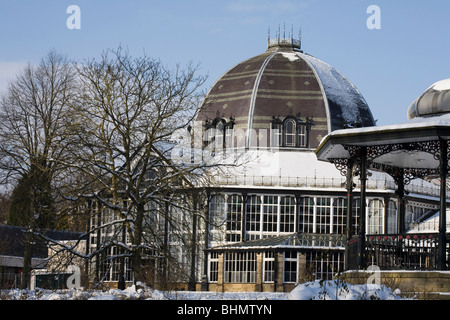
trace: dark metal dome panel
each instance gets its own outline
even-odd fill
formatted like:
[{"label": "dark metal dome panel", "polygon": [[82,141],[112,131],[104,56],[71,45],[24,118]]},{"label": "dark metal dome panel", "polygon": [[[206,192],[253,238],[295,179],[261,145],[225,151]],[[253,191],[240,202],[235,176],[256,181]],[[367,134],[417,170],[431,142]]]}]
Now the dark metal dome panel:
[{"label": "dark metal dome panel", "polygon": [[267,52],[242,62],[235,66],[227,72],[212,86],[203,103],[197,119],[201,121],[208,120],[212,120],[218,117],[226,118],[233,117],[236,121],[236,125],[246,125],[251,100],[253,92],[254,85],[263,63],[269,55]]},{"label": "dark metal dome panel", "polygon": [[344,76],[340,72],[330,65],[316,58],[306,54],[300,55],[312,65],[318,76],[323,87],[327,100],[331,127],[331,131],[341,129],[347,126],[365,127],[370,126],[374,126],[375,124],[372,114],[365,100],[357,88]]},{"label": "dark metal dome panel", "polygon": [[267,64],[262,74],[256,95],[255,105],[251,127],[254,128],[269,128],[273,117],[283,118],[289,116],[293,116],[305,121],[306,117],[312,118],[314,124],[311,128],[311,140],[313,148],[328,133],[327,122],[327,115],[321,88],[311,67],[294,52],[277,52],[270,60]]},{"label": "dark metal dome panel", "polygon": [[236,129],[244,129],[247,133],[246,146],[254,146],[256,142],[251,140],[253,135],[248,132],[260,129],[270,130],[273,118],[295,117],[301,121],[308,119],[312,125],[310,131],[310,148],[316,148],[324,136],[334,130],[355,126],[375,126],[374,121],[368,105],[358,90],[354,87],[352,83],[333,67],[309,55],[302,53],[294,48],[289,48],[281,47],[270,47],[265,53],[239,63],[227,72],[212,86],[203,103],[196,121],[212,121],[218,117],[226,119],[233,118]]}]

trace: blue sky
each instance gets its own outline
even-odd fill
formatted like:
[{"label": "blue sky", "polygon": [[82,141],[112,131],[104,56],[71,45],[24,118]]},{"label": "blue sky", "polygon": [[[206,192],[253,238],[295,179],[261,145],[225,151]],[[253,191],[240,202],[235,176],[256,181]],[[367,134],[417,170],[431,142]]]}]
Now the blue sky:
[{"label": "blue sky", "polygon": [[[36,63],[52,49],[78,60],[97,57],[108,48],[126,47],[135,56],[145,53],[149,56],[160,59],[168,66],[173,66],[177,63],[184,65],[191,61],[201,64],[199,73],[209,75],[205,89],[211,86],[217,78],[237,63],[264,52],[267,46],[267,31],[270,26],[273,37],[277,28],[284,23],[289,31],[293,24],[295,34],[302,28],[302,50],[334,66],[353,82],[366,99],[379,125],[401,123],[406,121],[406,111],[412,101],[434,82],[450,77],[450,42],[448,36],[450,29],[450,2],[441,0],[418,1],[412,0],[228,0],[215,1],[197,0],[186,1],[172,0],[115,0],[0,0],[0,90],[4,89],[6,82],[26,63]],[[81,29],[68,30],[66,22],[70,15],[66,11],[70,5],[77,5],[80,9]],[[381,29],[367,29],[366,21],[371,15],[366,10],[371,4],[380,7]]]}]

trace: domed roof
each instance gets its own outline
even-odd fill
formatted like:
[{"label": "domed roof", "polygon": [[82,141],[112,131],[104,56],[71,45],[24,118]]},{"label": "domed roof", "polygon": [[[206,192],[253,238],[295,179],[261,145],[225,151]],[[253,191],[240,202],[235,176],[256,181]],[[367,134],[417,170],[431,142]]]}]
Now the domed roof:
[{"label": "domed roof", "polygon": [[436,115],[444,113],[450,113],[450,79],[446,79],[437,82],[432,85],[411,104],[408,110],[408,114],[407,115],[409,120],[418,117],[427,117]]},{"label": "domed roof", "polygon": [[313,148],[317,147],[322,137],[334,130],[355,126],[375,126],[371,112],[364,98],[352,83],[338,71],[328,64],[310,55],[303,53],[294,41],[286,41],[280,40],[275,45],[271,44],[266,52],[239,63],[219,78],[209,91],[202,104],[196,121],[211,122],[218,118],[232,120],[235,129],[242,129],[247,132],[246,146],[255,146],[255,135],[247,133],[254,129],[270,129],[274,120],[282,121],[290,117],[300,122],[309,123],[310,143],[308,147]]}]

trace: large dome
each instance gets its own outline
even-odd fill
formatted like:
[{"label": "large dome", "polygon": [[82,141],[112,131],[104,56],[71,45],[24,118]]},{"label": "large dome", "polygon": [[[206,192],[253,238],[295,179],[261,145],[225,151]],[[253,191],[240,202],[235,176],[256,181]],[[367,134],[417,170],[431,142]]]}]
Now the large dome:
[{"label": "large dome", "polygon": [[[307,145],[302,137],[292,141],[289,137],[283,138],[281,133],[279,142],[280,146],[303,147],[310,149],[316,148],[323,137],[334,130],[350,127],[375,125],[371,112],[364,98],[351,82],[332,66],[312,56],[302,52],[296,42],[291,39],[282,39],[270,45],[266,52],[237,64],[216,81],[205,98],[196,120],[207,126],[212,126],[220,122],[224,126],[232,124],[234,130],[239,129],[246,132],[245,147],[268,145],[272,144],[273,138],[259,133],[258,130],[264,129],[268,132],[279,127],[289,130],[296,126],[295,134],[299,134],[302,124],[306,129],[301,131],[309,136]],[[286,124],[287,119],[293,124]]]}]

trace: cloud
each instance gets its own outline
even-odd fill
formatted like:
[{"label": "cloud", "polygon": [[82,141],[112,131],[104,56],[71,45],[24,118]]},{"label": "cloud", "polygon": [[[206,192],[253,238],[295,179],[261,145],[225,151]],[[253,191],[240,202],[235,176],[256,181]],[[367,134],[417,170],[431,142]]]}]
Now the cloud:
[{"label": "cloud", "polygon": [[27,64],[27,62],[19,61],[0,61],[0,92],[4,92],[6,90],[8,86],[8,82],[14,80],[16,76]]}]

